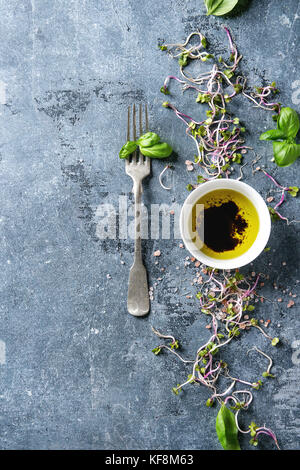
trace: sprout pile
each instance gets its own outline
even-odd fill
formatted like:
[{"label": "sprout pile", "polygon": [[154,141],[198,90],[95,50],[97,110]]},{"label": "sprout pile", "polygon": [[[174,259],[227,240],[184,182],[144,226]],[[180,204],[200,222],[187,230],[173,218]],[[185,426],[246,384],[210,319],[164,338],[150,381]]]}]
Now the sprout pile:
[{"label": "sprout pile", "polygon": [[[196,295],[202,313],[211,319],[212,335],[198,348],[193,359],[186,359],[178,351],[180,347],[179,342],[173,335],[166,335],[153,328],[153,332],[160,338],[167,340],[168,344],[164,342],[153,349],[154,355],[159,355],[163,350],[167,350],[178,358],[182,362],[190,367],[190,373],[185,381],[172,389],[176,395],[188,385],[205,386],[211,394],[207,400],[206,405],[211,408],[216,402],[220,405],[228,405],[235,415],[235,427],[242,433],[251,435],[250,443],[256,446],[259,434],[265,434],[272,438],[279,449],[278,443],[274,432],[265,426],[258,426],[252,422],[247,430],[241,429],[238,420],[240,411],[247,410],[253,399],[253,390],[259,390],[263,384],[261,379],[251,382],[231,375],[228,366],[220,357],[221,349],[237,337],[245,330],[255,328],[275,347],[279,342],[279,337],[272,338],[258,323],[256,318],[250,316],[254,309],[253,301],[256,294],[256,289],[260,276],[258,275],[253,285],[237,270],[234,275],[230,276],[224,271],[220,272],[211,268],[204,268],[208,275],[207,280],[202,284],[202,288]],[[274,378],[270,371],[272,366],[272,359],[264,352],[255,347],[252,349],[269,360],[268,367],[262,373],[263,378]],[[229,385],[222,391],[219,381],[220,376],[226,379]],[[243,387],[235,390],[236,386]]]},{"label": "sprout pile", "polygon": [[[217,63],[213,64],[211,70],[201,73],[194,77],[186,72],[185,67],[192,61],[198,60],[204,62],[214,59],[213,55],[207,52],[207,39],[199,32],[192,32],[183,44],[164,44],[159,46],[161,50],[168,52],[173,58],[177,58],[180,68],[180,78],[173,75],[167,76],[161,89],[162,94],[169,95],[171,81],[175,81],[181,84],[183,92],[191,88],[197,92],[196,102],[207,105],[206,118],[200,121],[178,110],[175,105],[166,100],[163,104],[164,107],[172,109],[177,117],[186,125],[186,134],[194,140],[197,150],[195,161],[203,170],[203,174],[198,176],[198,183],[217,178],[228,177],[230,164],[234,163],[241,164],[245,153],[251,148],[245,144],[244,134],[245,130],[238,116],[232,116],[227,106],[235,96],[241,94],[253,102],[255,106],[275,113],[273,117],[276,121],[280,112],[280,103],[274,101],[273,96],[279,92],[274,82],[267,86],[258,87],[255,91],[251,92],[247,90],[247,79],[243,76],[237,74],[237,69],[242,57],[239,53],[228,28],[224,27],[229,42],[230,54],[227,62],[220,56]],[[191,40],[198,42],[194,45],[190,45]],[[193,189],[192,185],[187,189]]]}]

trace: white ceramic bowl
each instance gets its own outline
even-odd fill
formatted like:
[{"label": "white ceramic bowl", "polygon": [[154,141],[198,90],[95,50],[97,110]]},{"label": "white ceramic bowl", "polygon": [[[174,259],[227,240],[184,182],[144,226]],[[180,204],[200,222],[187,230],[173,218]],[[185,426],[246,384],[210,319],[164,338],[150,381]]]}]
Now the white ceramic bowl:
[{"label": "white ceramic bowl", "polygon": [[[191,254],[197,259],[208,266],[220,269],[234,269],[245,265],[253,261],[264,249],[268,241],[271,228],[271,221],[269,211],[264,201],[257,191],[247,184],[233,179],[218,179],[204,183],[194,190],[189,195],[183,205],[180,216],[180,228],[181,236],[186,247]],[[191,220],[191,212],[194,205],[201,197],[209,192],[221,189],[229,189],[237,191],[243,194],[252,202],[256,209],[259,217],[259,230],[256,239],[250,248],[243,254],[237,257],[230,259],[218,259],[212,258],[206,255],[201,251],[197,247],[188,235],[190,233],[187,226],[189,220]]]}]

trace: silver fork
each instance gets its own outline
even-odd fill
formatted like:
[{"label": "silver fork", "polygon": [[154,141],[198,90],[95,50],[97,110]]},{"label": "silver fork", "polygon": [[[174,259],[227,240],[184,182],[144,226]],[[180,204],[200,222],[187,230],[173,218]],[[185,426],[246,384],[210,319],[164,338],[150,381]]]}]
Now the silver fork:
[{"label": "silver fork", "polygon": [[[133,190],[135,201],[135,242],[134,261],[129,273],[128,296],[127,304],[128,312],[135,316],[145,316],[149,311],[149,295],[146,268],[143,263],[141,249],[141,206],[142,180],[150,174],[151,166],[151,162],[149,157],[144,157],[140,152],[136,151],[132,155],[130,159],[126,159],[126,173],[133,179]],[[136,108],[134,103],[132,111],[132,126],[133,140],[136,140]],[[139,134],[143,135],[143,108],[141,104],[139,106]],[[127,141],[130,137],[131,107],[128,107]],[[148,132],[148,114],[147,105],[145,105],[145,132]]]}]

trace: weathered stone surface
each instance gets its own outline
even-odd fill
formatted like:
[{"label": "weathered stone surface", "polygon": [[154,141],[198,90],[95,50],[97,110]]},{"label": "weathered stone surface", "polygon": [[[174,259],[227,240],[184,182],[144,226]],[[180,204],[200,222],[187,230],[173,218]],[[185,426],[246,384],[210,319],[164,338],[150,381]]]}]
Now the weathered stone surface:
[{"label": "weathered stone surface", "polygon": [[[153,176],[145,182],[143,198],[147,207],[154,203],[182,204],[187,195],[185,187],[194,176],[185,170],[185,159],[193,159],[195,150],[182,125],[171,112],[161,107],[164,96],[158,92],[167,73],[178,73],[178,64],[157,49],[158,40],[179,41],[196,28],[205,33],[214,52],[227,54],[227,43],[221,25],[225,23],[230,27],[244,58],[240,66],[253,86],[275,80],[281,90],[280,101],[299,110],[299,2],[252,2],[243,14],[230,18],[206,17],[202,0],[167,0],[163,2],[142,0],[96,1],[7,0],[0,3],[1,39],[0,91],[1,121],[1,247],[0,376],[1,430],[0,447],[4,449],[220,449],[215,432],[216,409],[205,408],[207,390],[191,387],[178,397],[171,394],[171,388],[186,377],[189,371],[168,355],[154,356],[150,350],[158,343],[151,332],[151,325],[174,334],[184,346],[184,354],[191,355],[208,334],[194,298],[188,300],[183,294],[197,291],[190,285],[195,268],[183,265],[187,252],[179,247],[179,240],[152,240],[144,243],[144,255],[151,287],[155,284],[151,312],[147,319],[132,318],[126,311],[127,277],[132,260],[133,244],[131,240],[99,240],[97,233],[97,207],[104,202],[118,207],[119,194],[131,196],[131,180],[125,175],[123,163],[117,157],[126,135],[126,114],[128,104],[149,102],[151,128],[172,144],[178,157],[174,158],[173,189],[167,192],[159,186],[158,176],[165,164],[164,160],[153,162]],[[269,273],[270,279],[260,291],[268,299],[256,309],[258,318],[271,319],[270,334],[282,338],[281,347],[273,348],[256,331],[251,331],[224,350],[224,359],[245,379],[256,380],[264,369],[255,356],[245,354],[254,343],[273,355],[277,379],[268,381],[256,395],[250,410],[240,418],[245,428],[253,419],[274,429],[283,448],[299,448],[299,364],[291,359],[299,344],[299,311],[297,297],[293,308],[287,309],[288,292],[297,293],[299,274],[298,228],[280,222],[273,226],[269,252],[263,254],[249,267],[251,271]],[[271,126],[270,114],[254,108],[243,99],[231,106],[248,128],[247,141],[263,156],[261,161],[283,185],[296,184],[300,161],[285,169],[277,169],[271,161],[271,145],[258,141],[259,134]],[[275,194],[273,184],[261,173],[252,176],[249,156],[244,178],[265,197]],[[172,83],[172,100],[188,112],[197,113],[199,108],[190,92],[183,95],[177,85]],[[290,218],[299,218],[298,199],[289,197],[282,210]],[[273,448],[270,441],[263,438],[260,448]],[[242,446],[249,449],[248,438],[241,437]],[[153,251],[160,249],[161,257],[153,258]],[[274,292],[274,281],[280,288]]]}]

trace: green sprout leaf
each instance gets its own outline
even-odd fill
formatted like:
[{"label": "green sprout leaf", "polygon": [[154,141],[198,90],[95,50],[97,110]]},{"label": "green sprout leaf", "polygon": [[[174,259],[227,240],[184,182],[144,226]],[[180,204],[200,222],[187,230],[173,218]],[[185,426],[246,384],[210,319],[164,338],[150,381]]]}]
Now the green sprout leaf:
[{"label": "green sprout leaf", "polygon": [[170,93],[167,87],[162,86],[160,89],[160,92],[166,95],[169,95]]},{"label": "green sprout leaf", "polygon": [[274,337],[276,338],[273,338],[272,343],[271,341],[272,346],[276,346],[279,342],[279,338],[278,337]]},{"label": "green sprout leaf", "polygon": [[299,189],[298,187],[294,186],[293,187],[289,187],[288,191],[289,193],[292,197],[296,197],[298,195]]},{"label": "green sprout leaf", "polygon": [[263,377],[268,378],[268,377],[271,378],[275,378],[275,375],[272,374],[266,371],[265,370],[262,374]]},{"label": "green sprout leaf", "polygon": [[250,434],[253,438],[256,436],[256,432],[258,428],[258,427],[255,422],[252,421],[250,425],[249,424]]},{"label": "green sprout leaf", "polygon": [[179,395],[180,391],[182,391],[182,389],[178,387],[180,387],[180,384],[177,384],[177,387],[174,387],[173,386],[172,391],[175,395]]},{"label": "green sprout leaf", "polygon": [[178,61],[179,65],[182,67],[183,67],[187,66],[189,61],[188,54],[186,53],[182,53],[179,58]]},{"label": "green sprout leaf", "polygon": [[207,41],[205,37],[203,36],[201,40],[201,43],[204,48],[208,47],[207,46]]},{"label": "green sprout leaf", "polygon": [[233,77],[234,73],[234,72],[229,69],[225,69],[224,72],[224,73],[227,77],[229,79]]},{"label": "green sprout leaf", "polygon": [[199,93],[196,99],[196,102],[205,103],[209,102],[210,100],[210,96],[209,94],[205,94]]},{"label": "green sprout leaf", "polygon": [[271,218],[272,221],[280,220],[280,218],[277,213],[272,207],[268,206],[268,208]]},{"label": "green sprout leaf", "polygon": [[252,386],[255,390],[259,390],[262,386],[263,384],[261,380],[257,380],[259,381],[253,383]]},{"label": "green sprout leaf", "polygon": [[160,354],[161,350],[161,348],[159,347],[157,347],[153,349],[152,352],[156,355]]}]

